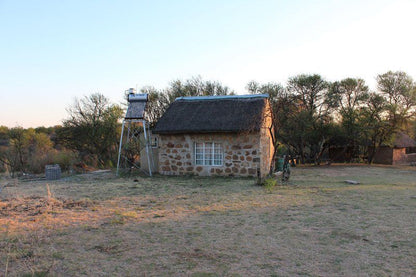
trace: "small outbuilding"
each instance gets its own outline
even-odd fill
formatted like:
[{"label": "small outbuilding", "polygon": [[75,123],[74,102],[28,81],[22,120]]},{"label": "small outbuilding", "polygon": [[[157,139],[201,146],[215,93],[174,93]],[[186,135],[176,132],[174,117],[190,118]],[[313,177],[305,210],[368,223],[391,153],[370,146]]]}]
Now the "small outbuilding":
[{"label": "small outbuilding", "polygon": [[400,164],[410,164],[416,162],[416,141],[411,138],[405,133],[400,132],[395,135],[394,141],[391,146],[384,145],[378,148],[374,156],[373,161],[374,163],[381,164],[399,165]]},{"label": "small outbuilding", "polygon": [[271,110],[267,94],[259,95],[212,96],[196,97],[179,97],[172,103],[153,129],[153,133],[158,135],[158,173],[168,175],[179,175],[190,174],[202,176],[244,176],[263,177],[269,173],[274,151],[273,136],[273,128]]}]

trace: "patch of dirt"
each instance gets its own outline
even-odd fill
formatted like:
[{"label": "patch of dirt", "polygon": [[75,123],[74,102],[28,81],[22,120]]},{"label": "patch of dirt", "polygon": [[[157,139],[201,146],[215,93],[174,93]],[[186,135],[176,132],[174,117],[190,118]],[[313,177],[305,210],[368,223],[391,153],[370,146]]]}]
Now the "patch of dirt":
[{"label": "patch of dirt", "polygon": [[95,201],[89,200],[77,200],[58,198],[51,198],[35,196],[31,196],[33,197],[15,198],[4,200],[0,200],[0,217],[8,217],[16,215],[20,215],[33,216],[41,214],[50,213],[57,210],[66,209],[85,209],[90,208],[96,205]]}]

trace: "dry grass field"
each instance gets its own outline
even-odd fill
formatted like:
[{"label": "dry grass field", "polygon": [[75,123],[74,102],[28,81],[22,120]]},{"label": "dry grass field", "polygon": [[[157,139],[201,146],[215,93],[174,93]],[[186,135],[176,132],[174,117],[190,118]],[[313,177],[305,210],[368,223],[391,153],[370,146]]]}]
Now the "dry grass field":
[{"label": "dry grass field", "polygon": [[[74,176],[51,182],[41,181],[25,182],[3,179],[0,183],[4,187],[0,194],[0,276],[341,276],[416,276],[416,168],[334,165],[327,167],[302,167],[293,169],[290,182],[279,185],[270,190],[256,185],[254,179],[230,178],[162,177],[147,178],[141,177],[117,178],[110,172]],[[345,184],[346,179],[360,180],[360,185]]]}]

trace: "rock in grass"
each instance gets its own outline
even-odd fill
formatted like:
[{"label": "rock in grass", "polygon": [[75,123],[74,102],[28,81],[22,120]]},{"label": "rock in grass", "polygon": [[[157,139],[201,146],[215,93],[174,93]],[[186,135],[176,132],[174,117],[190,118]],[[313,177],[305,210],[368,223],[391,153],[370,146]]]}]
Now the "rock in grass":
[{"label": "rock in grass", "polygon": [[356,185],[361,183],[359,181],[351,180],[345,180],[345,183]]}]

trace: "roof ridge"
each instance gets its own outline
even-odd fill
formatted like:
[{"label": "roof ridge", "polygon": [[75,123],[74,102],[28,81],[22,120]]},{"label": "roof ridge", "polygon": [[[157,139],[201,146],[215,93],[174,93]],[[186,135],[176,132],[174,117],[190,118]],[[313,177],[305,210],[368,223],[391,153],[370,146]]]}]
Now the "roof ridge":
[{"label": "roof ridge", "polygon": [[177,101],[183,100],[190,101],[211,100],[219,100],[238,99],[246,99],[263,98],[267,98],[270,96],[267,94],[248,94],[246,95],[229,95],[209,96],[186,96],[178,97],[174,100]]}]

